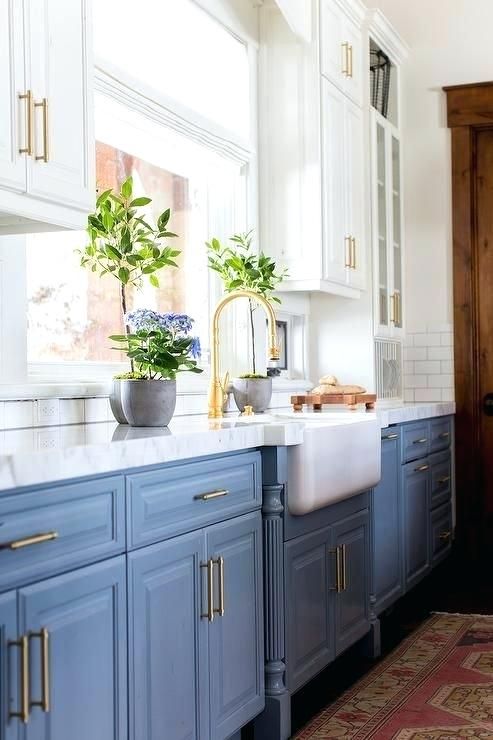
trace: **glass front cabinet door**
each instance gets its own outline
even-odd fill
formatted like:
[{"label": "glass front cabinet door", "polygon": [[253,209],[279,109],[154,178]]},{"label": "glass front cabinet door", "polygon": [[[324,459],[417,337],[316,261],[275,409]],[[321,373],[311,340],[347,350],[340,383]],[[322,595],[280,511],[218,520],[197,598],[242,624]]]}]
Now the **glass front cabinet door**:
[{"label": "glass front cabinet door", "polygon": [[403,286],[403,237],[401,171],[401,148],[398,130],[373,107],[371,113],[372,177],[372,225],[375,267],[375,297],[376,335],[383,337],[400,337],[403,332]]}]

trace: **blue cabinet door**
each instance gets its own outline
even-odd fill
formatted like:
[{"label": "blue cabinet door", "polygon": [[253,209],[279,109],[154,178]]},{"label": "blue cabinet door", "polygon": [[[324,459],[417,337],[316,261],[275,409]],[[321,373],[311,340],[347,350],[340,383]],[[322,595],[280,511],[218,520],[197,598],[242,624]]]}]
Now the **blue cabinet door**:
[{"label": "blue cabinet door", "polygon": [[262,523],[260,511],[215,525],[206,530],[207,556],[214,563],[214,581],[213,606],[215,610],[214,621],[209,624],[210,723],[210,740],[225,740],[264,709],[264,674],[262,584],[261,554],[262,550]]},{"label": "blue cabinet door", "polygon": [[313,533],[301,536],[285,544],[285,605],[279,604],[278,609],[285,609],[286,621],[286,660],[288,687],[293,693],[326,666],[334,657],[333,631],[330,622],[331,591],[335,588],[335,560],[330,551],[330,529],[326,527]]},{"label": "blue cabinet door", "polygon": [[[205,587],[205,569],[200,567],[205,561],[205,540],[202,529],[131,553],[128,557],[129,611],[130,740],[204,740],[208,739],[208,688],[207,655],[208,623],[206,616],[207,598]],[[202,598],[202,583],[204,583],[204,594]]]},{"label": "blue cabinet door", "polygon": [[0,596],[0,740],[19,740],[21,719],[9,715],[20,712],[19,669],[21,657],[18,646],[11,644],[18,640],[16,597],[16,592],[9,592]]},{"label": "blue cabinet door", "polygon": [[405,581],[407,590],[415,586],[430,570],[430,466],[427,459],[406,464],[402,468],[403,524],[405,547]]},{"label": "blue cabinet door", "polygon": [[372,586],[371,591],[375,600],[375,611],[378,615],[397,600],[404,593],[401,516],[400,445],[400,431],[395,429],[387,429],[382,432],[382,474],[381,481],[372,492],[371,503],[372,550],[373,560]]},{"label": "blue cabinet door", "polygon": [[351,515],[331,526],[331,549],[340,552],[335,564],[339,563],[339,586],[334,593],[333,602],[335,641],[335,651],[338,656],[370,630],[369,605],[370,548],[369,543],[369,511],[365,510]]},{"label": "blue cabinet door", "polygon": [[[30,684],[31,702],[46,703],[45,707],[33,705],[29,722],[25,727],[24,740],[125,740],[127,736],[127,672],[126,577],[124,556],[119,557],[44,581],[19,590],[19,627],[21,634],[29,634]],[[44,630],[47,637],[46,641],[38,637]]]}]

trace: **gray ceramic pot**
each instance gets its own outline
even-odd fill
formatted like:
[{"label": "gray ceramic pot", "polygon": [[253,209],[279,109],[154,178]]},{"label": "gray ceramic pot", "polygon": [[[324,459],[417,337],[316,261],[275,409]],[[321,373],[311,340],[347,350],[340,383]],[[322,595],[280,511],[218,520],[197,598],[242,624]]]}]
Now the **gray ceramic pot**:
[{"label": "gray ceramic pot", "polygon": [[247,405],[252,406],[254,412],[259,413],[263,412],[268,408],[272,394],[272,378],[269,377],[265,378],[233,378],[232,385],[234,398],[238,409],[242,412]]},{"label": "gray ceramic pot", "polygon": [[176,404],[176,380],[121,380],[121,399],[123,411],[128,423],[132,426],[149,427],[167,427],[174,413]]},{"label": "gray ceramic pot", "polygon": [[111,409],[116,421],[120,424],[127,424],[127,420],[123,411],[121,399],[121,387],[122,379],[113,379],[111,391],[109,396],[109,400]]}]

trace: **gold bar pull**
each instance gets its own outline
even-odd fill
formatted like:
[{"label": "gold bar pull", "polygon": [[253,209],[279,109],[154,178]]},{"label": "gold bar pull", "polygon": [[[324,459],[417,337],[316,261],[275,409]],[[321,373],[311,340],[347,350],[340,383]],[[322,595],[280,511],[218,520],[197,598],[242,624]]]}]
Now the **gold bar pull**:
[{"label": "gold bar pull", "polygon": [[41,107],[43,115],[42,119],[43,123],[43,154],[35,156],[35,161],[42,161],[47,163],[49,159],[49,146],[48,123],[48,102],[47,98],[43,98],[41,102],[34,102],[34,108]]},{"label": "gold bar pull", "polygon": [[448,432],[443,432],[439,434],[439,438],[442,439],[447,439],[450,435],[450,433]]},{"label": "gold bar pull", "polygon": [[29,639],[40,639],[41,657],[41,700],[30,700],[30,707],[41,707],[43,712],[48,713],[50,710],[50,676],[49,653],[49,633],[46,628],[42,628],[39,632],[29,632]]},{"label": "gold bar pull", "polygon": [[229,495],[229,490],[224,489],[201,494],[197,494],[199,495],[194,496],[194,500],[198,500],[207,501],[215,499]]},{"label": "gold bar pull", "polygon": [[387,435],[382,436],[382,440],[392,440],[400,438],[398,433],[392,433]]},{"label": "gold bar pull", "polygon": [[352,236],[346,236],[344,240],[345,244],[345,268],[352,268]]},{"label": "gold bar pull", "polygon": [[400,328],[402,324],[401,309],[401,298],[399,293],[395,293],[396,313],[396,323]]},{"label": "gold bar pull", "polygon": [[1,543],[0,544],[0,550],[10,549],[14,551],[29,546],[39,544],[53,540],[58,537],[58,532],[52,530],[52,532],[36,534],[22,539]]},{"label": "gold bar pull", "polygon": [[33,98],[32,91],[28,90],[26,93],[18,95],[18,100],[26,100],[26,139],[27,139],[25,147],[19,149],[19,154],[26,154],[30,157],[33,153]]},{"label": "gold bar pull", "polygon": [[418,438],[420,439],[413,440],[413,444],[423,444],[427,442],[428,441],[427,438]]},{"label": "gold bar pull", "polygon": [[29,720],[29,687],[30,683],[29,674],[29,644],[27,635],[23,635],[18,641],[10,641],[8,644],[9,647],[19,647],[21,651],[21,673],[20,677],[21,699],[21,709],[17,712],[10,712],[9,718],[18,718],[26,725]]},{"label": "gold bar pull", "polygon": [[218,565],[218,579],[219,601],[219,605],[217,609],[214,609],[214,612],[220,616],[224,616],[225,611],[224,586],[224,559],[221,555],[217,559],[212,561],[214,564]]},{"label": "gold bar pull", "polygon": [[342,59],[342,65],[341,70],[342,74],[348,76],[349,72],[349,63],[348,48],[349,46],[347,42],[341,43]]},{"label": "gold bar pull", "polygon": [[351,237],[351,267],[356,270],[357,269],[356,258],[356,241],[355,237]]},{"label": "gold bar pull", "polygon": [[391,294],[390,297],[390,323],[396,324],[396,309],[395,298],[395,294]]},{"label": "gold bar pull", "polygon": [[445,476],[438,478],[438,483],[440,484],[444,484],[448,483],[451,479],[451,476],[449,475],[447,476]]},{"label": "gold bar pull", "polygon": [[201,614],[201,618],[207,618],[209,622],[213,622],[214,618],[214,586],[213,573],[214,563],[212,559],[210,559],[205,563],[201,564],[201,568],[207,568],[207,612]]},{"label": "gold bar pull", "polygon": [[347,573],[346,550],[346,546],[347,545],[343,544],[340,546],[341,550],[341,555],[342,555],[341,559],[342,563],[341,568],[341,575],[342,585],[341,590],[344,591],[347,589]]},{"label": "gold bar pull", "polygon": [[447,541],[451,536],[451,532],[449,531],[444,531],[439,534],[439,539],[443,541]]},{"label": "gold bar pull", "polygon": [[415,472],[422,472],[426,471],[430,468],[429,464],[426,464],[419,466],[414,469]]},{"label": "gold bar pull", "polygon": [[348,51],[347,50],[348,60],[348,69],[347,76],[351,78],[353,77],[353,46],[349,44],[347,45]]}]

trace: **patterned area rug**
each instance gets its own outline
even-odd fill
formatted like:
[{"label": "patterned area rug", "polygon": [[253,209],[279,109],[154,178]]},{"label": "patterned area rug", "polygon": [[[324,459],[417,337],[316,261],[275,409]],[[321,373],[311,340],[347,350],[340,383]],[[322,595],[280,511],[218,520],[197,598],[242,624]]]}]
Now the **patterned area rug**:
[{"label": "patterned area rug", "polygon": [[320,714],[304,729],[295,736],[295,740],[325,740],[329,738],[344,738],[354,740],[448,740],[452,738],[477,738],[483,740],[493,740],[493,616],[453,615],[443,614],[433,616],[373,670]]}]

